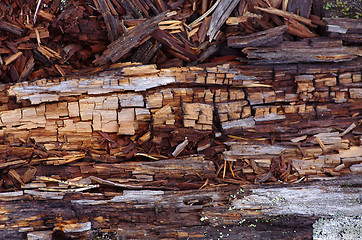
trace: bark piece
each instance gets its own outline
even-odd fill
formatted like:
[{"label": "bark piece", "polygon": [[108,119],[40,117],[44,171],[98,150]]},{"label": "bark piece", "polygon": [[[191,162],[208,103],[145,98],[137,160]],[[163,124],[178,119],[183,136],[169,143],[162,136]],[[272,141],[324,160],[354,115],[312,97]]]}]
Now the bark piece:
[{"label": "bark piece", "polygon": [[316,27],[312,22],[310,19],[297,15],[296,14],[285,11],[271,7],[267,8],[254,7],[257,9],[268,13],[277,15],[282,17],[289,18],[296,20],[307,25],[311,27]]},{"label": "bark piece", "polygon": [[115,63],[126,54],[133,48],[146,38],[154,31],[158,28],[158,23],[162,21],[166,16],[166,11],[140,24],[127,33],[126,33],[118,39],[110,44],[100,57],[93,62],[97,65],[103,65],[109,62]]},{"label": "bark piece", "polygon": [[[338,47],[334,45],[333,41],[326,41],[324,47],[317,45],[315,46],[307,44],[304,42],[297,42],[290,45],[284,43],[279,46],[274,47],[270,48],[246,48],[242,51],[250,58],[263,59],[264,62],[273,63],[313,62],[339,62],[348,61],[357,58],[359,53],[357,48],[349,48],[348,50],[343,46]],[[326,45],[331,43],[333,47],[329,47]],[[302,51],[298,50],[302,47]]]},{"label": "bark piece", "polygon": [[245,36],[232,36],[227,38],[227,43],[229,47],[238,48],[253,47],[266,46],[270,46],[277,45],[283,41],[282,34],[289,29],[286,25],[270,29],[256,33]]},{"label": "bark piece", "polygon": [[104,19],[109,36],[109,41],[114,41],[119,38],[121,34],[120,27],[119,18],[117,13],[114,9],[112,3],[108,0],[93,0],[94,3],[102,15]]},{"label": "bark piece", "polygon": [[309,17],[311,10],[313,0],[302,0],[304,1],[296,0],[289,0],[288,3],[287,11],[290,12],[292,12],[306,18],[310,18]]},{"label": "bark piece", "polygon": [[310,38],[317,37],[317,35],[310,31],[307,27],[295,20],[288,18],[290,19],[285,19],[285,23],[288,27],[288,28],[287,32],[293,35],[303,38]]},{"label": "bark piece", "polygon": [[10,32],[16,35],[21,36],[24,32],[24,30],[20,27],[11,23],[10,23],[6,21],[0,21],[0,29],[6,31]]},{"label": "bark piece", "polygon": [[3,61],[5,61],[5,65],[8,65],[16,60],[21,56],[23,55],[23,52],[19,51],[20,52],[15,53],[12,55],[8,57]]},{"label": "bark piece", "polygon": [[211,17],[209,28],[207,35],[209,38],[209,42],[213,41],[217,33],[221,27],[225,22],[239,2],[240,1],[234,0],[223,0],[225,1],[220,1],[213,13]]},{"label": "bark piece", "polygon": [[183,44],[179,41],[174,38],[169,34],[164,31],[160,30],[161,29],[156,29],[152,34],[151,32],[152,37],[156,39],[156,40],[169,47],[173,50],[180,53],[187,58],[193,60],[197,60],[197,57],[191,52],[186,49],[187,48],[182,47]]},{"label": "bark piece", "polygon": [[329,36],[338,38],[351,43],[357,44],[362,42],[362,25],[360,21],[356,19],[341,19],[327,18],[322,19],[326,22],[327,28],[328,33],[329,31]]}]

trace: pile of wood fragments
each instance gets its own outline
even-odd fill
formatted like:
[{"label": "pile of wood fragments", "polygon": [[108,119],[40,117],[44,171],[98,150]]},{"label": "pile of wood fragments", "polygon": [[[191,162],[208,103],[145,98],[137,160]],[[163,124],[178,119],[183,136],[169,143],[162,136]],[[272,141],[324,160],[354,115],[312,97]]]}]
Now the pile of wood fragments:
[{"label": "pile of wood fragments", "polygon": [[276,45],[284,40],[294,40],[319,36],[328,21],[334,21],[332,31],[339,33],[348,33],[347,41],[360,42],[362,37],[354,30],[358,22],[352,20],[342,25],[334,20],[322,21],[322,1],[249,0],[245,1],[235,0],[180,0],[176,1],[152,0],[89,0],[85,1],[67,0],[4,0],[0,4],[0,81],[6,83],[68,75],[77,72],[112,63],[129,61],[156,64],[159,68],[177,66],[193,65],[208,62],[220,63],[243,57],[248,54],[251,47]]},{"label": "pile of wood fragments", "polygon": [[[259,227],[260,221],[274,205],[284,208],[285,198],[269,195],[258,199],[250,189],[262,183],[281,183],[292,186],[309,179],[362,173],[362,60],[361,56],[362,28],[361,21],[350,19],[323,19],[321,1],[313,0],[95,0],[3,0],[0,4],[0,78],[0,124],[0,216],[0,239],[7,239],[90,239],[96,229],[118,233],[126,239],[217,239],[225,228],[236,239],[254,239],[253,224],[258,224],[255,234],[265,233],[264,239],[270,238],[269,228]],[[279,239],[305,238],[305,215],[296,221],[286,217],[281,224],[271,222]],[[335,209],[353,209],[337,201]],[[313,195],[311,202],[316,206],[314,191],[302,190]],[[317,215],[307,220],[310,230]],[[348,188],[347,192],[354,198],[356,193]],[[353,198],[345,202],[358,204]],[[321,192],[330,191],[323,185]],[[290,233],[284,237],[286,227]]]}]

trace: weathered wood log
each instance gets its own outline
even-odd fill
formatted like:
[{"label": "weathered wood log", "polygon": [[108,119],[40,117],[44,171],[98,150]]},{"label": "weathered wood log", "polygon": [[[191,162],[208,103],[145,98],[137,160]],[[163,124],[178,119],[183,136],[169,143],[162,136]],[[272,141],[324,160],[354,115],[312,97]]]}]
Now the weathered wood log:
[{"label": "weathered wood log", "polygon": [[[304,43],[310,48],[320,50],[322,45],[337,46],[341,53],[349,57],[307,63],[295,61],[287,64],[269,64],[264,61],[251,61],[247,63],[211,64],[178,68],[157,69],[155,65],[142,65],[138,63],[122,63],[110,65],[107,70],[97,69],[87,74],[0,86],[0,196],[3,214],[0,220],[0,238],[33,238],[52,235],[65,238],[85,239],[109,231],[124,238],[140,239],[149,238],[218,238],[221,232],[235,238],[248,238],[255,233],[266,239],[271,232],[282,239],[284,227],[292,232],[286,238],[312,238],[313,223],[317,234],[330,220],[345,223],[343,219],[317,220],[322,217],[332,217],[336,212],[336,205],[354,204],[340,210],[351,221],[358,215],[360,179],[296,185],[303,181],[361,172],[362,152],[361,148],[362,132],[361,57],[352,52],[354,47],[340,47],[340,40],[328,41],[324,39]],[[291,196],[300,196],[310,192],[311,201],[303,195],[307,208],[294,208],[302,203]],[[270,186],[252,187],[249,183],[275,183]],[[336,191],[344,196],[332,203],[326,199],[335,199]],[[319,211],[320,202],[334,207]],[[273,226],[260,220],[273,218]],[[317,193],[318,199],[318,205],[312,205]],[[237,190],[241,184],[244,192]],[[281,187],[278,182],[286,184]]]},{"label": "weathered wood log", "polygon": [[252,47],[265,46],[270,46],[277,45],[283,41],[282,35],[289,28],[285,25],[278,27],[245,36],[232,36],[227,39],[228,43],[227,43],[229,47],[238,48]]},{"label": "weathered wood log", "polygon": [[0,230],[1,237],[8,239],[33,239],[41,236],[49,238],[57,236],[61,239],[69,238],[88,239],[98,235],[137,239],[151,238],[190,239],[211,238],[215,239],[220,237],[249,239],[256,236],[263,238],[275,237],[279,239],[310,239],[323,236],[328,232],[328,236],[340,236],[353,239],[361,235],[361,212],[360,208],[361,196],[358,191],[362,183],[361,176],[355,176],[335,180],[289,185],[211,187],[200,190],[191,190],[178,192],[158,190],[123,190],[122,192],[82,193],[71,192],[62,194],[32,190],[23,190],[4,193],[0,193],[2,214],[1,223],[5,227]]},{"label": "weathered wood log", "polygon": [[356,44],[361,44],[362,42],[362,25],[361,21],[360,21],[356,19],[341,19],[327,18],[322,19],[325,21],[327,26],[327,30],[329,34],[329,36],[338,38],[344,40],[344,41]]}]

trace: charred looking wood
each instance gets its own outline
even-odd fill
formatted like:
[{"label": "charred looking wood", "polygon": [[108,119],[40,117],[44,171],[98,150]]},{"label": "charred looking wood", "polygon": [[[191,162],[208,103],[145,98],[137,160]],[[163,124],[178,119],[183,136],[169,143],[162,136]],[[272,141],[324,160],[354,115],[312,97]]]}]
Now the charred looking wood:
[{"label": "charred looking wood", "polygon": [[197,56],[193,53],[188,50],[182,46],[183,44],[182,42],[174,38],[167,33],[159,29],[156,29],[155,31],[151,33],[152,37],[156,39],[158,41],[169,47],[173,50],[180,53],[184,56],[192,60],[197,60]]},{"label": "charred looking wood", "polygon": [[119,38],[122,33],[119,26],[120,22],[119,21],[119,17],[117,13],[114,9],[112,5],[107,3],[107,0],[93,0],[97,8],[101,13],[104,19],[109,36],[109,41],[113,41]]},{"label": "charred looking wood", "polygon": [[51,59],[49,59],[36,49],[33,50],[34,54],[34,60],[39,62],[41,64],[45,66],[52,66],[56,63]]},{"label": "charred looking wood", "polygon": [[118,3],[125,9],[127,13],[131,14],[133,17],[134,18],[142,18],[145,16],[142,16],[141,11],[131,2],[133,1],[125,0],[118,0]]},{"label": "charred looking wood", "polygon": [[157,41],[154,41],[148,40],[140,46],[137,50],[132,56],[131,58],[132,62],[140,62],[144,64],[145,64],[149,63],[156,53],[162,46],[162,44]]},{"label": "charred looking wood", "polygon": [[20,36],[22,36],[23,35],[25,31],[20,27],[11,23],[4,21],[0,21],[0,29],[14,34]]}]

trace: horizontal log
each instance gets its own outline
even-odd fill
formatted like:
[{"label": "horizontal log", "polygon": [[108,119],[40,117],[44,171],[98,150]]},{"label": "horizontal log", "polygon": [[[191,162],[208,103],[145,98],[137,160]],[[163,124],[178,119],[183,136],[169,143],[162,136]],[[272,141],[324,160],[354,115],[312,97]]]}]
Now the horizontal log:
[{"label": "horizontal log", "polygon": [[[245,1],[231,0],[203,1],[93,0],[94,7],[82,1],[65,6],[63,1],[43,5],[39,0],[36,8],[10,0],[0,4],[5,16],[0,23],[1,36],[0,59],[1,81],[10,84],[0,85],[0,199],[1,203],[0,239],[220,239],[268,239],[272,236],[278,239],[318,239],[327,232],[330,238],[357,239],[360,235],[360,192],[361,179],[357,174],[361,173],[362,111],[361,72],[361,54],[357,46],[360,39],[359,22],[341,19],[321,21],[321,3],[313,2],[314,15],[310,15],[312,1]],[[330,38],[316,38],[324,26]],[[295,37],[311,39],[293,42]],[[38,17],[37,27],[30,26]],[[228,39],[229,47],[222,46]],[[245,48],[243,52],[233,48]]]},{"label": "horizontal log", "polygon": [[[308,215],[301,216],[297,211],[285,212],[282,204],[288,204],[289,209],[296,209],[288,190],[297,196],[308,191],[319,196],[318,202],[327,202],[319,185],[294,185],[306,180],[360,172],[361,158],[360,144],[362,140],[361,119],[361,59],[356,55],[353,61],[308,63],[272,64],[254,61],[249,64],[227,64],[158,69],[153,65],[126,63],[112,65],[106,71],[95,71],[87,75],[48,79],[1,86],[0,105],[0,135],[3,142],[0,146],[1,189],[0,198],[5,204],[1,235],[5,237],[12,235],[16,238],[60,234],[73,238],[88,239],[98,232],[94,229],[109,229],[127,238],[142,239],[146,235],[150,238],[214,238],[226,226],[229,236],[243,232],[245,239],[255,232],[245,231],[255,225],[260,235],[280,232],[280,226],[274,228],[269,224],[256,222],[255,218],[273,218],[281,212],[280,224],[296,231],[293,236],[312,237],[312,226],[318,218],[335,214],[333,207],[325,216],[318,209],[311,211],[314,205],[308,201]],[[291,48],[304,44],[313,49],[319,49],[326,43],[332,47],[339,47],[342,41],[317,39],[313,41],[295,44]],[[253,183],[279,183],[291,184],[286,188],[261,186],[260,190],[244,186],[244,193],[237,191],[238,186]],[[62,217],[57,218],[55,212],[45,212],[39,206],[44,203]],[[29,210],[24,216],[19,214],[21,200]],[[358,197],[352,190],[342,196],[346,199],[354,199]],[[331,195],[343,191],[331,182]],[[277,201],[277,193],[282,194],[284,201]],[[202,226],[209,232],[203,235],[199,231]],[[301,222],[309,227],[300,229]],[[268,227],[269,233],[259,232]],[[337,204],[344,206],[345,202],[341,200]],[[348,215],[356,210],[344,211]],[[289,221],[291,215],[295,223]]]},{"label": "horizontal log", "polygon": [[[191,190],[178,192],[157,190],[125,190],[121,193],[115,193],[107,196],[91,193],[86,194],[78,193],[68,193],[63,201],[47,201],[37,200],[32,191],[27,191],[9,194],[0,196],[4,200],[2,208],[3,214],[0,222],[8,226],[0,230],[1,237],[10,236],[20,238],[35,236],[50,236],[54,234],[61,234],[66,237],[86,239],[101,233],[105,236],[112,232],[125,238],[142,239],[145,235],[150,238],[171,237],[183,239],[190,238],[211,238],[220,236],[220,232],[226,237],[239,237],[248,238],[252,233],[261,236],[284,236],[280,229],[292,232],[287,236],[309,238],[321,236],[327,230],[334,236],[357,237],[361,222],[358,216],[360,206],[358,188],[361,183],[361,177],[356,176],[342,179],[284,186],[254,186],[214,188],[199,190]],[[330,224],[344,227],[335,227],[330,231]],[[30,201],[21,201],[30,198],[34,198]],[[20,199],[8,201],[15,197]],[[329,207],[321,209],[320,205]],[[131,227],[136,223],[138,227]],[[345,229],[351,230],[346,233]],[[154,230],[157,225],[157,231]]]}]

